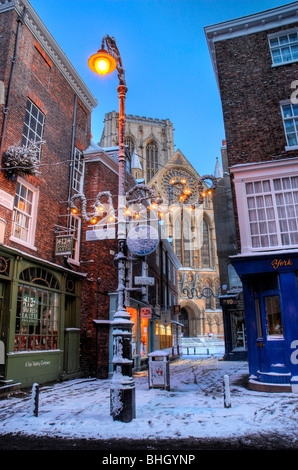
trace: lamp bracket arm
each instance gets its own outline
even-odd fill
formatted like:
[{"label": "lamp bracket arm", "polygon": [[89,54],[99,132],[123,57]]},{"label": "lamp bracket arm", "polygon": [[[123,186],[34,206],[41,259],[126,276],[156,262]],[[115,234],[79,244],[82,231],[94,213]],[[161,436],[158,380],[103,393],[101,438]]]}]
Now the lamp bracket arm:
[{"label": "lamp bracket arm", "polygon": [[110,37],[109,35],[105,35],[102,40],[102,49],[106,46],[107,50],[115,59],[117,63],[117,67],[119,81],[120,85],[125,85],[126,87],[125,72],[122,63],[122,62],[119,50],[116,44],[116,41],[114,37]]}]

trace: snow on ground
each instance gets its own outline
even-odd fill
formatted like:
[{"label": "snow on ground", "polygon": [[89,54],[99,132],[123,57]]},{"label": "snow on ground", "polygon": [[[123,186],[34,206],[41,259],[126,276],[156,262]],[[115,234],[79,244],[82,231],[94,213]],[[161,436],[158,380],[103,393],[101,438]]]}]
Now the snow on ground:
[{"label": "snow on ground", "polygon": [[[149,389],[147,371],[135,374],[136,400],[136,418],[129,423],[114,421],[110,415],[110,380],[86,379],[78,379],[40,387],[38,417],[31,414],[31,393],[25,394],[20,392],[4,399],[0,400],[0,435],[7,433],[70,438],[105,439],[114,438],[143,439],[190,438],[228,438],[272,434],[288,437],[291,442],[298,445],[298,430],[297,426],[298,408],[298,396],[291,393],[269,393],[247,390],[248,367],[246,362],[237,362],[221,361],[221,355],[206,356],[202,355],[190,356],[186,355],[170,363],[170,390]],[[229,376],[231,399],[231,408],[224,408],[223,380],[225,375]]]}]

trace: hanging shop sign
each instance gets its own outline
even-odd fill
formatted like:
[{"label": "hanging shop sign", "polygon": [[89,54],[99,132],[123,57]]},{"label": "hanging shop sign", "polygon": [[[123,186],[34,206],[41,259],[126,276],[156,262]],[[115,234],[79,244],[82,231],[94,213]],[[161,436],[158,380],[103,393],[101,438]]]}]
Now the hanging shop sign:
[{"label": "hanging shop sign", "polygon": [[144,319],[151,319],[152,311],[151,313],[151,308],[149,307],[144,307],[142,308],[141,309],[141,318]]},{"label": "hanging shop sign", "polygon": [[0,205],[1,205],[10,210],[13,210],[14,198],[15,197],[6,192],[2,190],[0,190]]},{"label": "hanging shop sign", "polygon": [[149,225],[138,225],[130,230],[127,236],[127,245],[130,251],[134,254],[140,256],[144,256],[148,255],[154,251],[157,247],[159,242],[159,238],[157,230],[153,227]]},{"label": "hanging shop sign", "polygon": [[62,235],[56,237],[55,255],[57,256],[62,255],[71,255],[73,251],[73,242],[74,240],[72,235]]},{"label": "hanging shop sign", "polygon": [[135,276],[134,280],[136,285],[153,286],[155,282],[155,278],[154,277],[136,276]]}]

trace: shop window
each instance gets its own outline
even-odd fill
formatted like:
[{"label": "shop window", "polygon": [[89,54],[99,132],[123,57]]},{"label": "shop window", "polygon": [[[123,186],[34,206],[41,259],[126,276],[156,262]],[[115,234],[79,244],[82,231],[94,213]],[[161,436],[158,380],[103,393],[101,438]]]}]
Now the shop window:
[{"label": "shop window", "polygon": [[141,356],[149,354],[148,353],[148,318],[141,318],[141,335],[140,350],[140,354]]},{"label": "shop window", "polygon": [[14,351],[29,351],[54,350],[58,348],[58,332],[59,310],[59,293],[49,289],[52,287],[58,288],[58,282],[52,274],[45,270],[33,267],[25,270],[21,273],[20,280],[30,282],[36,285],[27,285],[19,282],[18,289],[16,319],[15,330],[15,338]]},{"label": "shop window", "polygon": [[246,349],[246,335],[245,326],[244,311],[238,310],[240,311],[231,311],[231,316],[230,314],[231,322],[232,344],[233,351],[234,350],[241,350]]},{"label": "shop window", "polygon": [[260,305],[260,299],[258,298],[256,299],[255,300],[256,315],[257,325],[257,331],[258,337],[259,339],[263,338],[263,332],[262,321]]},{"label": "shop window", "polygon": [[127,308],[127,310],[131,317],[131,321],[133,322],[132,333],[132,355],[135,356],[138,354],[137,347],[137,327],[138,317],[138,313],[137,309],[133,308]]},{"label": "shop window", "polygon": [[265,299],[266,318],[267,322],[268,334],[270,336],[283,336],[283,331],[281,317],[281,311],[280,300],[279,295],[274,295],[272,296],[266,296]]},{"label": "shop window", "polygon": [[160,339],[160,348],[163,349],[167,348],[172,347],[172,334],[171,325],[166,326],[162,324],[159,325]]}]

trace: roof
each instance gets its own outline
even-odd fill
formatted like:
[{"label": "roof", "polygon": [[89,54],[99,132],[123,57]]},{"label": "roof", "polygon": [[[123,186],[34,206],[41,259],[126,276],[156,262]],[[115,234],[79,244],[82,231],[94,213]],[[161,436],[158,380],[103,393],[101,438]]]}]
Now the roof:
[{"label": "roof", "polygon": [[24,22],[34,37],[42,47],[53,63],[54,63],[85,106],[91,112],[93,108],[97,106],[97,100],[92,94],[60,47],[33,8],[28,0],[0,0],[0,14],[13,9],[20,15],[22,14],[25,8]]},{"label": "roof", "polygon": [[298,2],[294,2],[273,9],[267,10],[250,15],[204,27],[204,30],[216,78],[218,80],[217,72],[217,68],[215,50],[215,43],[221,41],[254,33],[280,27],[284,25],[288,25],[292,23],[298,22]]}]

